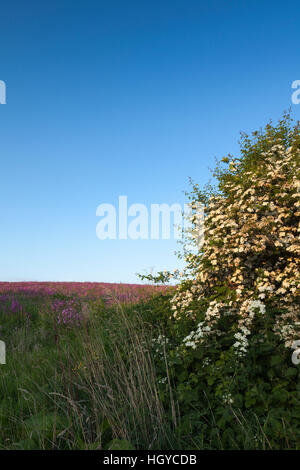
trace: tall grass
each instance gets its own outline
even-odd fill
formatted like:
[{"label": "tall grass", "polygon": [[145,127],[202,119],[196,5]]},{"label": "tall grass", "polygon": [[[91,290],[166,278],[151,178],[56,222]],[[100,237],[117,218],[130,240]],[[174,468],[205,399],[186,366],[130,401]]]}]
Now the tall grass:
[{"label": "tall grass", "polygon": [[142,322],[138,315],[132,317],[119,306],[92,316],[86,315],[80,328],[70,329],[52,328],[50,316],[45,313],[38,320],[37,324],[27,328],[23,327],[16,329],[16,335],[8,344],[8,364],[1,370],[0,443],[2,448],[35,448],[44,449],[67,448],[106,448],[116,445],[116,440],[123,441],[123,445],[148,449],[173,447],[172,426],[161,402],[158,390],[154,364],[151,354],[151,329]]},{"label": "tall grass", "polygon": [[[159,299],[152,303],[124,308],[120,305],[105,307],[100,303],[82,306],[84,314],[80,325],[58,325],[50,305],[43,301],[39,306],[28,304],[26,308],[32,314],[25,318],[23,314],[4,315],[0,312],[1,337],[7,344],[7,364],[0,366],[0,449],[187,449],[267,449],[278,448],[272,417],[272,409],[263,420],[250,411],[246,413],[228,405],[224,411],[234,419],[228,428],[219,422],[214,409],[206,396],[205,390],[200,390],[198,401],[183,408],[178,403],[177,377],[169,373],[168,358],[165,350],[158,364],[153,352],[152,336],[157,337],[157,308],[166,308]],[[285,448],[295,448],[294,429],[283,416],[281,429],[285,430]],[[159,382],[161,377],[166,378],[164,383]]]},{"label": "tall grass", "polygon": [[[113,438],[129,441],[136,447],[149,449],[172,445],[169,436],[169,420],[164,410],[158,393],[155,369],[151,353],[151,330],[145,326],[139,317],[130,318],[120,306],[111,312],[111,316],[107,319],[100,330],[91,325],[87,341],[86,330],[82,330],[82,357],[88,358],[81,369],[80,380],[77,387],[88,396],[95,420],[100,417],[104,417],[111,430]],[[76,351],[74,351],[74,360],[80,359]]]}]

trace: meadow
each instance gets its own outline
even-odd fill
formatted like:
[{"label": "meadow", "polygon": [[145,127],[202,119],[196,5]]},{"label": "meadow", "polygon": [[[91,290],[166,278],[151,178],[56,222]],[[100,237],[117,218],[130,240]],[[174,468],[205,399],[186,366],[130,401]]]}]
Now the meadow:
[{"label": "meadow", "polygon": [[[0,388],[0,449],[263,449],[296,448],[299,444],[299,393],[296,367],[291,367],[287,356],[274,362],[272,351],[264,352],[264,366],[257,359],[252,379],[235,369],[232,381],[237,383],[239,390],[234,397],[236,404],[224,393],[220,393],[220,375],[226,376],[219,357],[213,368],[199,357],[197,351],[188,354],[181,349],[181,339],[190,326],[187,322],[178,329],[171,318],[170,302],[174,289],[161,286],[145,285],[65,283],[0,283],[0,339],[6,342],[7,364],[1,365]],[[268,357],[272,361],[273,377],[268,376]],[[270,382],[276,384],[274,393],[267,390]],[[284,360],[287,365],[287,376],[282,368]],[[240,397],[245,393],[245,401]]]},{"label": "meadow", "polygon": [[155,372],[148,348],[151,332],[135,310],[135,305],[140,305],[167,291],[166,287],[118,284],[90,283],[0,283],[0,339],[6,343],[6,364],[1,366],[0,409],[0,448],[5,449],[88,449],[148,447],[162,442],[160,434],[165,434],[164,412],[158,395]]}]

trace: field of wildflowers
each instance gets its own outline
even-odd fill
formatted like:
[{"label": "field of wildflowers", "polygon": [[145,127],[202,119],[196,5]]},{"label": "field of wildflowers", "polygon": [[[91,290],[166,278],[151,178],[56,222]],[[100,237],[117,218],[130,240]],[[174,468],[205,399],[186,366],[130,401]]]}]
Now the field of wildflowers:
[{"label": "field of wildflowers", "polygon": [[67,297],[74,296],[82,298],[91,299],[101,298],[105,301],[110,303],[115,302],[122,302],[129,303],[148,298],[155,292],[164,291],[164,286],[159,287],[151,285],[112,283],[72,282],[0,282],[0,295],[12,295],[21,295],[33,297],[48,297],[60,295]]},{"label": "field of wildflowers", "polygon": [[6,343],[6,365],[1,365],[0,408],[0,449],[76,449],[128,447],[147,447],[151,441],[154,448],[158,446],[158,442],[166,441],[166,430],[168,426],[156,386],[156,379],[153,361],[146,347],[151,341],[151,328],[146,327],[135,307],[145,305],[158,296],[166,297],[174,288],[162,286],[91,283],[0,283],[0,339]]},{"label": "field of wildflowers", "polygon": [[[59,285],[57,289],[42,284],[10,286],[1,284],[0,309],[0,337],[6,344],[6,365],[1,365],[0,388],[0,449],[224,449],[257,449],[296,448],[299,441],[299,396],[295,389],[297,368],[292,366],[289,356],[279,349],[275,352],[272,344],[256,345],[255,367],[241,368],[230,354],[223,349],[224,339],[212,340],[208,348],[201,350],[198,343],[199,330],[192,332],[193,320],[174,322],[171,300],[174,296],[174,288],[146,286],[111,286],[115,296],[95,297],[95,289],[103,290],[103,286],[94,286],[93,295],[74,295],[75,286]],[[116,291],[127,297],[117,298]],[[106,296],[110,286],[105,284]]]}]

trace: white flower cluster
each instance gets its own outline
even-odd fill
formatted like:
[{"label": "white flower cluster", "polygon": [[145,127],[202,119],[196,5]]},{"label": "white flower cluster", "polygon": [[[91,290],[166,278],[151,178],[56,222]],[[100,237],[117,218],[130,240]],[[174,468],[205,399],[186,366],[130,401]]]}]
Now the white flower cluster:
[{"label": "white flower cluster", "polygon": [[160,353],[162,352],[162,348],[166,346],[169,342],[169,339],[165,336],[160,334],[157,338],[153,338],[152,341],[155,347],[155,351],[156,353]]},{"label": "white flower cluster", "polygon": [[247,337],[250,333],[250,331],[245,328],[242,330],[242,334],[241,332],[236,333],[234,336],[237,341],[235,342],[233,346],[236,350],[237,355],[241,357],[242,356],[247,352],[248,342]]},{"label": "white flower cluster", "polygon": [[232,395],[229,393],[224,393],[222,397],[222,400],[224,404],[229,404],[229,405],[233,404],[234,401]]},{"label": "white flower cluster", "polygon": [[254,300],[249,303],[248,310],[249,314],[253,317],[254,317],[255,311],[256,310],[258,309],[261,314],[265,314],[266,310],[266,308],[264,304],[259,300]]},{"label": "white flower cluster", "polygon": [[[235,349],[238,356],[242,356],[247,352],[248,342],[247,338],[251,333],[251,325],[256,314],[258,313],[264,315],[266,311],[265,305],[259,300],[247,300],[242,306],[240,313],[240,319],[238,323],[238,327],[239,331],[234,335],[236,341],[233,346]],[[190,332],[183,340],[184,347],[196,349],[198,344],[202,343],[206,337],[214,333],[217,335],[220,334],[218,330],[212,327],[220,317],[220,309],[227,306],[222,303],[218,303],[214,301],[209,306],[206,312],[205,319],[204,321],[198,323],[197,329]],[[230,311],[226,313],[230,314]]]},{"label": "white flower cluster", "polygon": [[[247,352],[248,342],[247,336],[249,336],[251,332],[250,329],[257,310],[260,314],[264,315],[266,311],[265,305],[259,300],[253,300],[255,301],[245,302],[243,305],[241,311],[242,315],[238,325],[240,331],[234,335],[236,341],[233,346],[235,349],[238,356],[243,356]],[[244,310],[246,313],[245,315]]]},{"label": "white flower cluster", "polygon": [[186,347],[191,347],[192,349],[196,349],[197,345],[201,340],[204,336],[205,326],[203,329],[204,322],[200,322],[197,326],[197,327],[196,331],[191,331],[190,334],[183,339],[183,342]]},{"label": "white flower cluster", "polygon": [[210,358],[209,359],[208,357],[204,359],[202,364],[202,368],[204,368],[211,364],[211,362],[212,362]]},{"label": "white flower cluster", "polygon": [[160,379],[159,378],[158,383],[163,384],[165,384],[167,381],[167,377],[164,377]]},{"label": "white flower cluster", "polygon": [[272,286],[268,285],[260,285],[258,288],[259,294],[258,296],[260,300],[265,298],[267,293],[269,292],[273,292],[274,290],[274,288]]},{"label": "white flower cluster", "polygon": [[210,325],[214,324],[220,317],[222,308],[225,307],[225,304],[221,302],[214,301],[210,303],[208,308],[206,312],[205,318],[206,322]]},{"label": "white flower cluster", "polygon": [[288,310],[277,319],[274,326],[274,330],[275,334],[279,335],[284,342],[287,348],[292,348],[293,342],[299,338],[300,328],[300,321],[295,321],[295,318],[300,318],[299,311],[299,306],[291,306]]}]

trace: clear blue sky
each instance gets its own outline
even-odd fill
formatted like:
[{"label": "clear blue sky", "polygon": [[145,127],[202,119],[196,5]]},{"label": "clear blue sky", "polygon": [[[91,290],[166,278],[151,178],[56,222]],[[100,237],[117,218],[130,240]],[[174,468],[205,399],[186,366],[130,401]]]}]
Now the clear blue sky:
[{"label": "clear blue sky", "polygon": [[[107,281],[136,282],[135,273],[149,268],[170,269],[177,267],[176,242],[163,240],[140,240],[100,241],[96,236],[96,208],[101,203],[117,204],[118,195],[128,195],[128,203],[184,203],[189,176],[203,185],[210,177],[208,168],[214,166],[214,158],[238,151],[239,130],[250,131],[264,125],[270,118],[277,119],[291,104],[291,83],[300,78],[299,55],[300,30],[299,2],[255,0],[241,1],[162,0],[58,1],[13,1],[1,3],[0,26],[1,51],[0,78],[7,84],[7,105],[0,105],[1,212],[0,249],[0,280]],[[291,105],[294,116],[300,119],[300,105]]]}]

